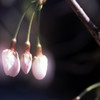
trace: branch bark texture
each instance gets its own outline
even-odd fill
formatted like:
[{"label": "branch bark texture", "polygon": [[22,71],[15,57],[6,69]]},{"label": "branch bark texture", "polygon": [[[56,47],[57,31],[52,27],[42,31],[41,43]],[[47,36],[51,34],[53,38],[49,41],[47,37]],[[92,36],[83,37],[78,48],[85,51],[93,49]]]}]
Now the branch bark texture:
[{"label": "branch bark texture", "polygon": [[98,44],[100,47],[100,32],[99,32],[97,27],[96,26],[90,19],[84,11],[80,6],[76,0],[66,0],[66,1],[72,9],[83,23],[91,34]]}]

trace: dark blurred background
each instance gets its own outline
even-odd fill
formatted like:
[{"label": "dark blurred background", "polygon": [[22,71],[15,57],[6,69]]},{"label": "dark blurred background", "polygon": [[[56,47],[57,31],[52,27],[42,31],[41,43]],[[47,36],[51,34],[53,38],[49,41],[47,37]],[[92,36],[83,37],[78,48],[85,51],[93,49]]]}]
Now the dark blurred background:
[{"label": "dark blurred background", "polygon": [[[46,54],[49,60],[49,66],[46,78],[40,81],[34,79],[34,77],[31,72],[27,75],[25,75],[21,70],[18,76],[14,78],[9,77],[4,74],[1,57],[2,51],[4,49],[9,48],[12,37],[13,37],[17,27],[19,21],[22,14],[25,10],[29,4],[30,0],[0,0],[0,100],[71,100],[82,92],[86,87],[90,86],[90,85],[100,81],[100,48],[93,38],[78,18],[66,2],[65,0],[49,0],[45,3],[41,13],[40,33],[41,43],[43,47],[43,53]],[[77,0],[94,23],[99,27],[100,25],[100,0]],[[18,35],[18,41],[16,47],[16,49],[20,56],[23,52],[24,50],[24,43],[26,39],[27,35],[28,27],[30,19],[31,14],[33,10],[33,7],[30,7],[21,26],[20,31]],[[36,42],[37,17],[36,19],[36,16],[33,22],[31,34],[31,52],[34,57]],[[83,100],[93,100],[96,95],[96,90],[92,93],[90,93],[89,98]]]}]

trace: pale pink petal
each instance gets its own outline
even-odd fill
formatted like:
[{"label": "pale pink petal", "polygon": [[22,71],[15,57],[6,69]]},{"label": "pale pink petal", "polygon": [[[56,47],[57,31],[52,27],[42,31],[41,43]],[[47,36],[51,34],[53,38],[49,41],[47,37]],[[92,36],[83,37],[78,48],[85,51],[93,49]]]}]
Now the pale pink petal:
[{"label": "pale pink petal", "polygon": [[36,59],[33,61],[32,68],[32,72],[35,78],[39,80],[42,80],[46,75],[48,63],[47,57],[44,55],[40,55],[34,58]]},{"label": "pale pink petal", "polygon": [[3,50],[2,55],[3,68],[6,75],[8,75],[14,77],[19,73],[20,69],[20,62],[19,57],[17,52],[9,49],[5,49],[7,50]]},{"label": "pale pink petal", "polygon": [[27,74],[28,74],[31,68],[32,62],[32,56],[30,52],[25,52],[21,57],[21,67],[24,73]]}]

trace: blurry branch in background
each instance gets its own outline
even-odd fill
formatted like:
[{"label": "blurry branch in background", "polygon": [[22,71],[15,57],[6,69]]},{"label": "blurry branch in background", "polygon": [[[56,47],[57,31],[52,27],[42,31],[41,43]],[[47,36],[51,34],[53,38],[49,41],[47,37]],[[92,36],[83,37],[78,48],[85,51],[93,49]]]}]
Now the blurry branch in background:
[{"label": "blurry branch in background", "polygon": [[98,44],[100,47],[100,33],[97,27],[96,26],[90,19],[84,11],[80,6],[76,0],[66,0],[66,1],[72,9],[83,23],[91,34]]},{"label": "blurry branch in background", "polygon": [[[92,85],[87,88],[78,96],[74,99],[72,100],[81,100],[79,99],[83,98],[84,95],[96,88],[100,87],[100,82],[96,83]],[[99,100],[100,99],[96,99],[100,97],[100,93],[95,100]]]}]

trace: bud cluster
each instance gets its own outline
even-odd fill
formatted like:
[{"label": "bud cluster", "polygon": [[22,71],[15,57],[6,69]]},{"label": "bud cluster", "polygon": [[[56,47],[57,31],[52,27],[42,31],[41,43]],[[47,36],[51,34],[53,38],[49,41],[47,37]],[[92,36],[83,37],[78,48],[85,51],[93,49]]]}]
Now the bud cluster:
[{"label": "bud cluster", "polygon": [[[20,71],[21,68],[22,70],[25,74],[28,74],[32,68],[32,72],[35,78],[39,80],[42,80],[46,75],[48,63],[47,57],[46,56],[42,54],[42,48],[39,41],[40,40],[38,40],[36,54],[33,58],[32,60],[32,54],[30,52],[30,42],[29,40],[31,27],[34,14],[33,12],[33,14],[30,22],[28,35],[27,37],[27,41],[25,43],[25,48],[23,53],[19,59],[19,57],[18,53],[15,49],[16,42],[16,38],[18,33],[18,31],[17,29],[15,36],[12,40],[11,44],[10,49],[7,49],[3,50],[2,54],[2,58],[3,68],[6,75],[13,77],[17,76]],[[37,4],[39,5],[37,6],[41,6],[43,2],[44,4],[45,0],[38,0]],[[24,17],[23,15],[20,21],[20,23],[18,27],[18,28],[19,29],[21,22]],[[37,40],[38,38],[39,39],[39,34],[38,36],[37,34]],[[40,11],[40,9],[37,10]],[[25,16],[25,13],[24,14]]]}]

